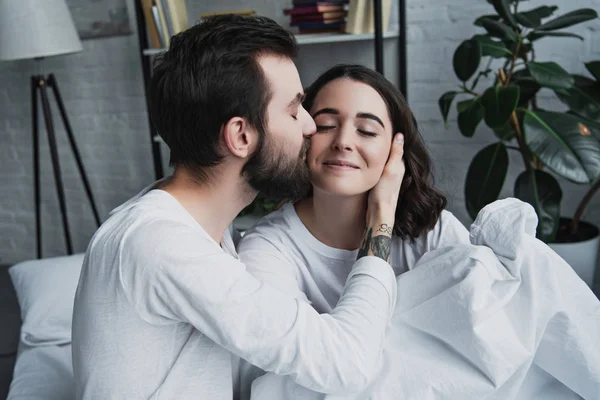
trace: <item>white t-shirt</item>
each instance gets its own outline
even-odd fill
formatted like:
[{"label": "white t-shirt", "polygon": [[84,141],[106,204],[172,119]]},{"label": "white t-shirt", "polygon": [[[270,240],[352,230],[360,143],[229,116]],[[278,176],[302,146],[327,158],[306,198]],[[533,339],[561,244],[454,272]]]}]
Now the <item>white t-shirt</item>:
[{"label": "white t-shirt", "polygon": [[319,315],[307,304],[277,290],[248,274],[236,253],[230,231],[226,231],[221,244],[216,243],[175,198],[166,192],[149,188],[113,212],[92,238],[84,262],[74,304],[72,349],[77,399],[232,399],[234,389],[232,369],[238,361],[236,355],[266,370],[289,376],[299,384],[322,391],[355,392],[368,383],[369,371],[376,363],[383,344],[385,329],[395,305],[396,284],[393,272],[387,263],[377,257],[364,257],[356,263],[338,308],[330,315]]},{"label": "white t-shirt", "polygon": [[[254,227],[247,231],[238,246],[238,253],[250,273],[259,279],[283,291],[309,302],[320,313],[331,313],[338,302],[359,250],[346,250],[334,248],[324,244],[314,237],[299,218],[292,203],[285,206],[261,219]],[[392,240],[391,251],[391,264],[395,274],[399,275],[411,269],[426,252],[446,246],[461,243],[469,243],[469,233],[462,223],[450,212],[444,210],[434,228],[414,241],[403,240],[395,235]],[[264,373],[242,361],[240,369],[240,379],[242,391],[248,393],[252,380]]]}]

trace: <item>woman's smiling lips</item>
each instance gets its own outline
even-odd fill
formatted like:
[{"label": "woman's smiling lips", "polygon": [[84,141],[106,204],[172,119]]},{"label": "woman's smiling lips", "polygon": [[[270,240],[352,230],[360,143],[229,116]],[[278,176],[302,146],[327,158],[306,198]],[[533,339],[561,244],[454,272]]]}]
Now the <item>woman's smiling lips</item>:
[{"label": "woman's smiling lips", "polygon": [[335,159],[337,160],[328,160],[322,163],[327,168],[328,168],[336,170],[356,170],[360,168],[355,164],[344,160]]}]

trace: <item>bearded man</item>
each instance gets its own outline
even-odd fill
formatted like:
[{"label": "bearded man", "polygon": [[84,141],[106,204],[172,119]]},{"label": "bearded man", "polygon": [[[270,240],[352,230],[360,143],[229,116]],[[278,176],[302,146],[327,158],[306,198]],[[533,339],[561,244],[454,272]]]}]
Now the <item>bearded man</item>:
[{"label": "bearded man", "polygon": [[[95,234],[88,247],[76,295],[73,319],[73,362],[77,399],[232,399],[235,385],[235,361],[239,356],[262,369],[290,376],[298,383],[317,391],[342,394],[358,392],[366,385],[382,347],[385,329],[394,307],[396,283],[387,255],[371,248],[356,263],[337,308],[330,315],[319,315],[311,306],[265,284],[248,274],[236,253],[231,224],[236,215],[260,193],[275,199],[292,199],[302,194],[308,181],[304,158],[309,138],[316,132],[314,121],[302,106],[303,90],[293,59],[297,51],[294,36],[268,18],[218,15],[173,37],[168,51],[157,60],[149,91],[151,120],[170,150],[173,175],[153,184],[117,209]],[[391,227],[403,174],[402,143],[398,142],[370,199],[367,225],[376,233],[383,223]]]}]

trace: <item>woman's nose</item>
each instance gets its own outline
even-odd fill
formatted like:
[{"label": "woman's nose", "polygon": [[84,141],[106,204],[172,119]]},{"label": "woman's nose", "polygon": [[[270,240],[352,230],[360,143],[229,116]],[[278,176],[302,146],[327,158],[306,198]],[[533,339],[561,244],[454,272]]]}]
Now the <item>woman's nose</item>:
[{"label": "woman's nose", "polygon": [[342,125],[339,129],[332,144],[333,148],[340,151],[351,151],[353,147],[352,139],[352,135],[353,136],[351,127],[349,127]]}]

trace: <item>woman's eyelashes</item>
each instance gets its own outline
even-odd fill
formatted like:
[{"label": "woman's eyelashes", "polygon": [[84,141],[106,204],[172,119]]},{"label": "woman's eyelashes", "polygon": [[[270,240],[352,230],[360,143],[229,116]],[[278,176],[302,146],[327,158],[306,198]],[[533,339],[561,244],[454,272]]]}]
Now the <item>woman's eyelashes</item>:
[{"label": "woman's eyelashes", "polygon": [[[316,125],[316,128],[317,132],[327,132],[336,128],[338,127],[334,125]],[[376,137],[378,134],[375,132],[362,129],[356,127],[356,131],[363,136],[370,137]]]},{"label": "woman's eyelashes", "polygon": [[316,125],[316,128],[317,132],[323,132],[328,131],[332,129],[336,128],[336,126],[330,125]]}]

